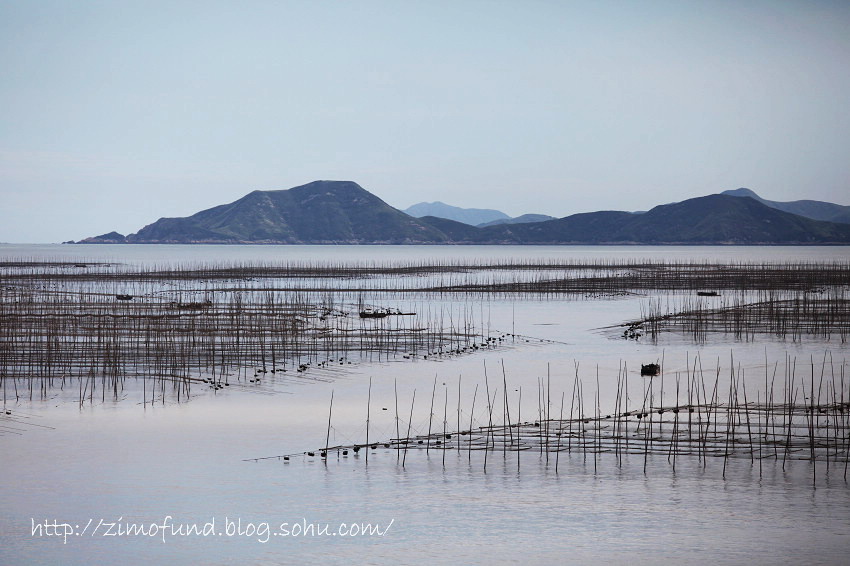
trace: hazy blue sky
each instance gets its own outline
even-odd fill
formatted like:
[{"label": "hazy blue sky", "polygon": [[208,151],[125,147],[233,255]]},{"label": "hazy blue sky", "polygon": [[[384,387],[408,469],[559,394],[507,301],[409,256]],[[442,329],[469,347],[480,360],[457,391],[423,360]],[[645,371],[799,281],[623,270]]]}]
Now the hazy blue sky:
[{"label": "hazy blue sky", "polygon": [[850,204],[850,1],[569,2],[513,1],[180,2],[0,0],[0,242],[45,242],[77,239],[114,230],[129,234],[163,216],[182,216],[236,199],[255,189],[285,189],[317,179],[354,180],[396,208],[434,199],[465,207],[497,208],[511,215],[535,212],[559,216],[600,209],[633,210],[744,186],[776,201],[809,198]]}]

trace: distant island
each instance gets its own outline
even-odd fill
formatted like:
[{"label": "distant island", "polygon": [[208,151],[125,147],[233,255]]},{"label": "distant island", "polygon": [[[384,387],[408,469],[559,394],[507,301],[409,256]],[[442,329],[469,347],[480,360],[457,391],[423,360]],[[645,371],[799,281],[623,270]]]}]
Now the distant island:
[{"label": "distant island", "polygon": [[[798,245],[850,244],[850,207],[817,201],[797,201],[785,203],[764,200],[748,189],[739,189],[657,206],[646,212],[604,211],[577,214],[556,219],[543,215],[524,215],[513,219],[498,211],[483,209],[462,209],[441,203],[419,203],[431,207],[428,215],[417,217],[392,207],[354,182],[321,180],[286,190],[254,191],[236,201],[211,208],[183,218],[162,218],[130,235],[113,232],[68,243],[87,244],[508,244],[573,244]],[[491,219],[475,225],[436,215],[458,215],[460,211],[474,211],[466,220],[473,222],[489,215]],[[416,215],[428,207],[419,207]]]}]

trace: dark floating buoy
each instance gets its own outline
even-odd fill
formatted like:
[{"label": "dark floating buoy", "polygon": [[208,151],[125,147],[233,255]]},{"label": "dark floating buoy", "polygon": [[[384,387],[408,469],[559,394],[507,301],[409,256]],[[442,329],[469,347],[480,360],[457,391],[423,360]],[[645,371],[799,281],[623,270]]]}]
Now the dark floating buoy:
[{"label": "dark floating buoy", "polygon": [[371,449],[373,450],[377,449],[377,445],[376,444],[372,444],[374,445],[371,445]]},{"label": "dark floating buoy", "polygon": [[348,454],[348,450],[343,450],[342,453],[343,456],[347,456]]},{"label": "dark floating buoy", "polygon": [[315,456],[315,453],[313,452],[308,452],[307,455],[311,457]]},{"label": "dark floating buoy", "polygon": [[359,452],[360,448],[359,446],[354,446],[352,450],[356,455]]},{"label": "dark floating buoy", "polygon": [[390,448],[390,444],[388,443],[384,443],[384,447],[386,448]]},{"label": "dark floating buoy", "polygon": [[320,454],[320,455],[322,458],[326,458],[327,457],[327,453],[326,451],[322,451]]},{"label": "dark floating buoy", "polygon": [[290,457],[289,456],[285,456],[283,457],[284,461],[289,461],[290,459]]},{"label": "dark floating buoy", "polygon": [[125,301],[129,301],[133,299],[134,298],[132,295],[118,294],[116,296],[117,301],[118,300]]},{"label": "dark floating buoy", "polygon": [[443,443],[439,440],[436,440],[435,443],[436,445],[440,445]]},{"label": "dark floating buoy", "polygon": [[660,374],[660,365],[655,363],[651,363],[649,364],[641,364],[641,376],[656,376]]},{"label": "dark floating buoy", "polygon": [[418,439],[417,444],[423,444],[423,440],[419,440]]}]

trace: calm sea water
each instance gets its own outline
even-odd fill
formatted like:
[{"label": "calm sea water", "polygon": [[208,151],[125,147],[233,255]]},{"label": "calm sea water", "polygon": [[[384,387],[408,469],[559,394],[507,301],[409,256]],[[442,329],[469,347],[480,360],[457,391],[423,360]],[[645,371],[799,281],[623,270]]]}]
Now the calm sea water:
[{"label": "calm sea water", "polygon": [[[757,340],[745,343],[723,335],[700,347],[674,336],[654,344],[620,340],[604,327],[639,317],[644,297],[605,300],[493,300],[475,306],[493,328],[524,336],[495,350],[441,361],[397,359],[315,371],[312,379],[270,381],[261,388],[198,392],[189,403],[143,406],[131,384],[122,399],[78,407],[76,391],[52,391],[47,401],[16,400],[6,391],[6,407],[16,418],[0,436],[3,476],[0,491],[0,564],[186,563],[225,564],[322,563],[326,564],[471,563],[575,564],[768,563],[842,564],[850,539],[850,491],[841,462],[813,474],[807,461],[753,463],[748,459],[732,460],[723,479],[722,460],[696,461],[681,458],[674,471],[665,457],[617,459],[561,453],[556,473],[552,453],[490,454],[485,472],[483,453],[410,451],[405,458],[389,448],[347,457],[244,460],[314,450],[325,444],[330,396],[334,397],[330,444],[364,442],[368,387],[371,378],[371,438],[394,438],[396,390],[404,428],[415,392],[411,434],[428,432],[431,392],[435,391],[434,427],[457,428],[457,421],[482,423],[485,387],[495,393],[507,383],[509,402],[527,418],[535,418],[540,380],[550,383],[553,400],[570,391],[577,372],[591,398],[598,374],[601,406],[613,406],[620,364],[627,363],[635,392],[643,383],[633,368],[663,358],[670,400],[674,376],[689,371],[698,355],[707,373],[741,366],[755,391],[769,369],[793,359],[804,365],[829,355],[833,368],[847,368],[848,347],[837,342]],[[218,261],[392,261],[418,259],[627,259],[749,261],[825,261],[850,259],[850,247],[644,247],[22,246],[0,246],[0,259],[35,258],[114,261],[150,265]],[[378,525],[384,536],[310,536],[309,528],[336,532],[341,523]],[[154,527],[155,536],[126,536],[128,525],[169,522],[171,527]],[[208,527],[209,536],[182,536],[179,526]]]}]

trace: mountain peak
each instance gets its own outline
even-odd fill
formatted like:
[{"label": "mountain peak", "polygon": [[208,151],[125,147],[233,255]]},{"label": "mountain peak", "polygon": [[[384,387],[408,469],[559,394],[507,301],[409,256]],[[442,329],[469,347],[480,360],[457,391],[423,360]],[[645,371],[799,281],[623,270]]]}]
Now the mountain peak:
[{"label": "mountain peak", "polygon": [[322,191],[335,193],[342,192],[368,192],[355,182],[351,181],[327,180],[318,180],[287,189],[279,189],[261,190],[253,191],[253,193],[283,193],[293,191],[297,193],[314,192],[318,192]]},{"label": "mountain peak", "polygon": [[812,200],[802,200],[781,202],[764,199],[751,190],[744,188],[724,191],[720,194],[736,197],[750,197],[771,208],[798,215],[815,220],[846,224],[850,224],[850,206],[841,205],[828,202]]},{"label": "mountain peak", "polygon": [[753,198],[757,200],[763,200],[755,192],[747,188],[737,188],[739,189],[727,190],[719,194],[740,197],[748,197]]}]

